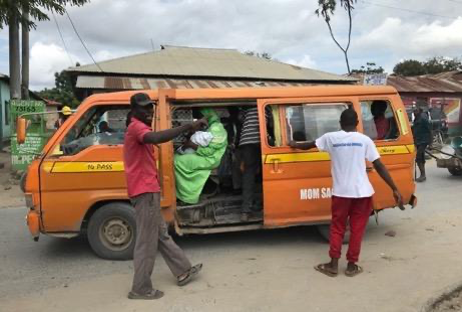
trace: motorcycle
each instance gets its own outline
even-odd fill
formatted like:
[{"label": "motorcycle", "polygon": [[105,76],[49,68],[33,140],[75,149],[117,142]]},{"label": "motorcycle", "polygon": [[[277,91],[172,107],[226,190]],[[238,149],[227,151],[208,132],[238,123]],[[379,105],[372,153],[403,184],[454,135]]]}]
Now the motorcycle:
[{"label": "motorcycle", "polygon": [[451,141],[451,145],[446,145],[439,149],[432,147],[430,151],[436,151],[440,153],[442,157],[438,158],[431,153],[429,153],[432,157],[436,159],[438,169],[439,168],[446,168],[449,172],[451,174],[455,176],[462,176],[462,137],[454,137]]}]

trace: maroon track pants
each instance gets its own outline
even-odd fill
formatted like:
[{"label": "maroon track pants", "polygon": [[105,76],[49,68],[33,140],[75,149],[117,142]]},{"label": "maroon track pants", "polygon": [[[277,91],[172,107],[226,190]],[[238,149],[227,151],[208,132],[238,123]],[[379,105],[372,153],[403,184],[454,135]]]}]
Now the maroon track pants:
[{"label": "maroon track pants", "polygon": [[342,243],[346,229],[347,221],[349,221],[350,231],[350,235],[349,246],[347,254],[347,261],[355,263],[358,261],[361,247],[362,240],[368,220],[372,211],[372,197],[362,198],[348,198],[332,196],[332,220],[330,228],[330,249],[329,254],[331,258],[339,259],[341,256]]}]

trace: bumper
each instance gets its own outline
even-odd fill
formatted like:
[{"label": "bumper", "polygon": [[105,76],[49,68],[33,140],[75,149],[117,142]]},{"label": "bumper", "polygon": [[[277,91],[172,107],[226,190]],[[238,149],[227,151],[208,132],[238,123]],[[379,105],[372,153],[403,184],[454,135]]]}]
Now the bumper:
[{"label": "bumper", "polygon": [[33,210],[30,210],[27,215],[26,218],[26,222],[30,232],[34,240],[34,241],[38,241],[40,233],[40,229],[39,216],[37,212]]},{"label": "bumper", "polygon": [[437,159],[437,167],[440,168],[454,168],[461,169],[462,167],[462,162],[460,159],[456,158],[452,158],[448,159]]}]

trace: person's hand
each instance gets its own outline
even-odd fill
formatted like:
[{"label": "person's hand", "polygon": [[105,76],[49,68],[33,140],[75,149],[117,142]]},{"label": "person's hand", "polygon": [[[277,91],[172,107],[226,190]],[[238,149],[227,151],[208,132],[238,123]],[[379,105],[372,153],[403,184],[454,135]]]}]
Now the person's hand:
[{"label": "person's hand", "polygon": [[195,150],[197,150],[198,146],[199,145],[197,145],[191,141],[190,140],[186,141],[183,145],[183,148],[191,148]]},{"label": "person's hand", "polygon": [[293,148],[297,148],[297,144],[296,141],[292,141],[294,140],[290,141],[288,145],[289,145],[289,147]]},{"label": "person's hand", "polygon": [[206,118],[202,118],[192,123],[192,130],[195,132],[202,129],[202,128],[206,128],[208,126],[208,122],[207,122]]},{"label": "person's hand", "polygon": [[394,190],[393,193],[393,195],[395,199],[396,203],[401,210],[405,210],[405,208],[403,203],[402,196],[398,190]]}]

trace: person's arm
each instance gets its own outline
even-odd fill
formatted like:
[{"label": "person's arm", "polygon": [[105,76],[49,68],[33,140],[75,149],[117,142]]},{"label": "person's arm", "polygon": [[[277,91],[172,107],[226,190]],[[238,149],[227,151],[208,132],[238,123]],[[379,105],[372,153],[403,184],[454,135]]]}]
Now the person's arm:
[{"label": "person's arm", "polygon": [[402,196],[395,184],[387,169],[381,161],[380,158],[379,158],[372,162],[375,169],[380,176],[392,190],[393,191],[393,195],[395,199],[398,206],[401,210],[405,210],[403,203]]},{"label": "person's arm", "polygon": [[183,144],[183,148],[190,148],[196,151],[199,147],[200,146],[194,143],[190,140],[189,140],[187,141]]},{"label": "person's arm", "polygon": [[174,128],[156,132],[152,131],[144,134],[143,139],[143,143],[148,144],[159,144],[168,142],[172,140],[176,137],[185,132],[190,131],[196,131],[200,129],[203,125],[207,125],[206,119],[201,119],[192,123],[181,126]]},{"label": "person's arm", "polygon": [[306,150],[307,150],[318,147],[317,146],[315,141],[307,142],[302,142],[290,141],[289,144],[290,147],[292,148]]}]

